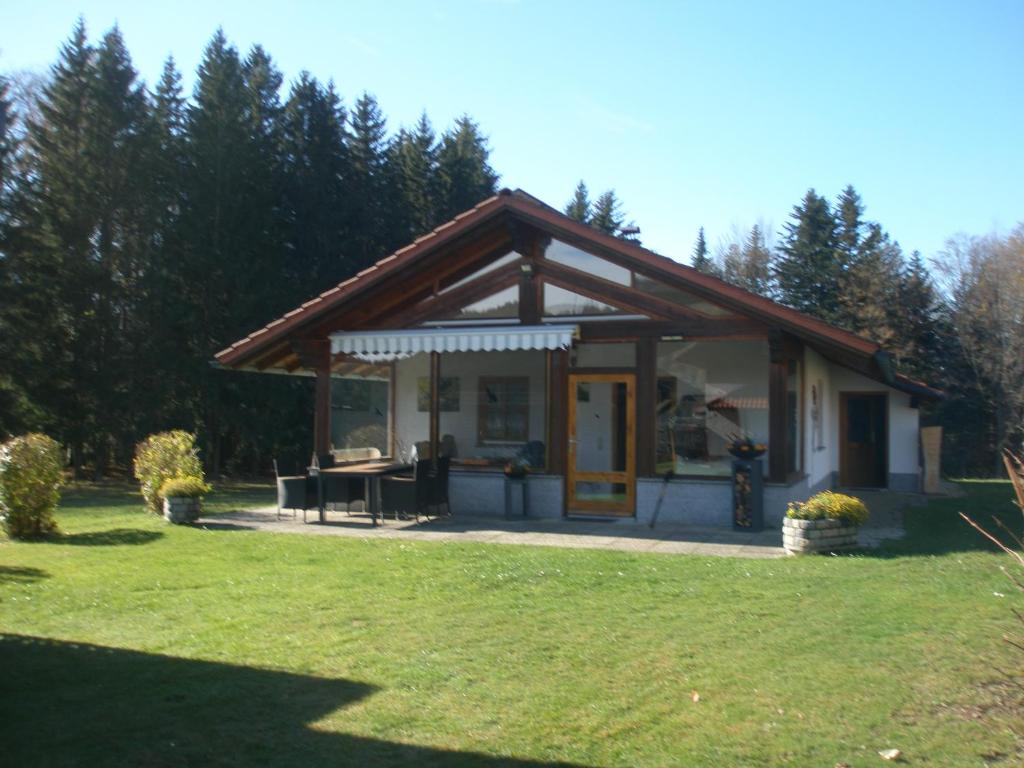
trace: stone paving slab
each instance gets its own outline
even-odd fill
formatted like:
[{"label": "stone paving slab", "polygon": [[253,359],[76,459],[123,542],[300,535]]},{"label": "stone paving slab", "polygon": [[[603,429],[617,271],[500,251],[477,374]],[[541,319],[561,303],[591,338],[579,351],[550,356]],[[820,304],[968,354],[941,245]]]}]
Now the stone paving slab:
[{"label": "stone paving slab", "polygon": [[652,531],[647,525],[620,521],[610,523],[556,519],[505,520],[492,518],[460,516],[435,519],[423,522],[387,519],[380,527],[373,527],[368,516],[329,512],[327,524],[318,523],[314,512],[308,516],[309,523],[303,523],[301,515],[294,518],[288,513],[278,520],[275,507],[228,512],[200,519],[196,525],[213,529],[242,529],[286,533],[422,541],[470,542],[615,550],[614,551],[758,558],[783,557],[780,530],[747,533],[708,527],[662,525]]}]

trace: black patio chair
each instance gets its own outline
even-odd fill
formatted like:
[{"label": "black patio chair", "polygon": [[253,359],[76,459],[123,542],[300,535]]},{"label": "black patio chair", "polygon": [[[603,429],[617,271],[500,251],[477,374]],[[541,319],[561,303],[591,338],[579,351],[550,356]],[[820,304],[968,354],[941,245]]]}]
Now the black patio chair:
[{"label": "black patio chair", "polygon": [[318,502],[317,479],[308,475],[282,476],[279,471],[278,462],[274,458],[273,463],[277,487],[277,518],[280,519],[282,509],[291,509],[294,519],[296,510],[301,509],[303,513],[303,519],[306,523],[306,511],[312,509],[318,509]]},{"label": "black patio chair", "polygon": [[420,516],[428,517],[428,510],[430,506],[431,490],[434,479],[431,475],[431,460],[421,459],[416,462],[412,476],[394,475],[386,475],[380,478],[381,498],[381,513],[382,517],[390,512],[399,520],[399,515],[414,516],[418,523]]},{"label": "black patio chair", "polygon": [[[365,481],[361,478],[356,478],[334,475],[330,473],[320,473],[320,477],[322,498],[321,503],[334,509],[339,504],[344,504],[346,513],[351,515],[351,503],[358,501],[365,502]],[[337,465],[332,454],[328,453],[317,456],[317,464],[320,469],[328,469]]]},{"label": "black patio chair", "polygon": [[524,460],[532,469],[543,469],[545,465],[545,443],[538,440],[534,440],[526,443],[517,453],[517,458]]},{"label": "black patio chair", "polygon": [[447,516],[452,515],[449,500],[449,473],[451,461],[451,456],[442,456],[438,458],[436,470],[431,475],[429,504],[437,510],[443,505]]}]

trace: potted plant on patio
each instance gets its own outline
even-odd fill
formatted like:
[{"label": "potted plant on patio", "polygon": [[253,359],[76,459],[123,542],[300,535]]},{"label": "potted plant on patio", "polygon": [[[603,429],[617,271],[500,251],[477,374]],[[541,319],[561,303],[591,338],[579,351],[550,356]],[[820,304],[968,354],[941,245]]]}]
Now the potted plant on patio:
[{"label": "potted plant on patio", "polygon": [[737,435],[733,435],[728,448],[729,453],[738,459],[749,460],[758,458],[765,453],[767,446],[763,443],[756,442],[748,435],[741,436]]},{"label": "potted plant on patio", "polygon": [[163,499],[163,509],[165,519],[174,524],[181,524],[194,522],[200,517],[202,497],[212,488],[199,477],[190,476],[173,478],[165,482],[161,488],[161,495]]},{"label": "potted plant on patio", "polygon": [[788,554],[829,552],[856,547],[858,528],[869,518],[869,511],[862,501],[855,497],[830,491],[825,491],[812,496],[807,502],[790,502],[783,524],[783,547]]},{"label": "potted plant on patio", "polygon": [[[517,512],[523,517],[527,517],[528,511],[528,498],[526,484],[529,471],[529,464],[522,459],[518,457],[508,462],[504,468],[505,481],[504,485],[505,515],[507,519]],[[514,496],[518,496],[519,502],[516,506]]]}]

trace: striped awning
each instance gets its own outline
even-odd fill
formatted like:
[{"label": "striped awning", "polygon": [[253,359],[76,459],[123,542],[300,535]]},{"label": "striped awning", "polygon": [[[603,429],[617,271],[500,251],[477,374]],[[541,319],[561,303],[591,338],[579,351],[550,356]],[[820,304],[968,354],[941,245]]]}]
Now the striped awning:
[{"label": "striped awning", "polygon": [[362,360],[378,362],[401,359],[418,353],[435,352],[476,352],[530,350],[553,350],[569,348],[578,331],[577,325],[518,326],[492,326],[425,328],[379,331],[336,332],[330,335],[332,355],[342,353]]}]

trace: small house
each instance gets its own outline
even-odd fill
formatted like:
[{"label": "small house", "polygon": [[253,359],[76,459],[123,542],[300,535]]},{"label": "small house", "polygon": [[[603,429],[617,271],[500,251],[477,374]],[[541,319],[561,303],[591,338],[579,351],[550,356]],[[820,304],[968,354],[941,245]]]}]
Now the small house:
[{"label": "small house", "polygon": [[732,446],[741,438],[763,447],[765,521],[778,522],[787,503],[835,486],[917,491],[921,480],[918,404],[941,393],[901,374],[877,344],[571,219],[523,191],[503,191],[216,354],[217,363],[230,369],[312,375],[316,380],[314,451],[371,449],[393,459],[445,455],[451,456],[450,495],[454,513],[502,514],[503,470],[511,463],[529,466],[529,510],[533,515],[649,518],[666,481],[662,520],[703,525],[732,524]]}]

